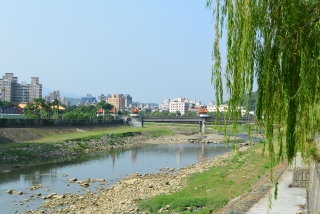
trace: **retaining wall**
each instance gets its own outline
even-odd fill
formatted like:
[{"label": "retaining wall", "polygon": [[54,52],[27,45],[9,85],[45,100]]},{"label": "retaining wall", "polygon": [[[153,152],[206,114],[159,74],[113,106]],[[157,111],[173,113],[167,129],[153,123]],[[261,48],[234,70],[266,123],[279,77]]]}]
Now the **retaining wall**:
[{"label": "retaining wall", "polygon": [[130,126],[137,127],[143,127],[143,122],[141,118],[142,117],[130,117],[132,118],[127,118],[127,122]]},{"label": "retaining wall", "polygon": [[108,119],[100,120],[77,120],[55,119],[5,119],[1,118],[0,121],[0,127],[13,128],[24,127],[22,128],[30,127],[34,127],[51,126],[55,127],[76,126],[106,126],[116,124],[122,124],[123,120],[122,119],[112,120]]},{"label": "retaining wall", "polygon": [[320,211],[320,164],[317,164],[313,162],[313,163],[310,164],[310,175],[309,186],[307,189],[307,201],[308,213],[311,214],[318,214]]}]

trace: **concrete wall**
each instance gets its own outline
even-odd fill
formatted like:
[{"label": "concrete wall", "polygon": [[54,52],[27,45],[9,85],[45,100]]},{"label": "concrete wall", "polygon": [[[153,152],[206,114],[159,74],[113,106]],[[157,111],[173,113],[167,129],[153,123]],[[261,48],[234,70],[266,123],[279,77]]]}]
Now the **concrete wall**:
[{"label": "concrete wall", "polygon": [[127,122],[130,126],[135,127],[143,127],[143,122],[141,118],[142,117],[130,117],[132,118],[127,118]]},{"label": "concrete wall", "polygon": [[313,163],[310,164],[310,175],[309,186],[307,189],[307,201],[308,213],[311,214],[318,214],[320,211],[320,164],[317,164],[313,162]]},{"label": "concrete wall", "polygon": [[25,127],[32,127],[51,126],[56,127],[60,126],[64,127],[65,126],[106,126],[114,124],[119,124],[123,123],[123,120],[89,120],[76,120],[56,119],[5,119],[1,118],[0,121],[0,127],[12,128]]}]

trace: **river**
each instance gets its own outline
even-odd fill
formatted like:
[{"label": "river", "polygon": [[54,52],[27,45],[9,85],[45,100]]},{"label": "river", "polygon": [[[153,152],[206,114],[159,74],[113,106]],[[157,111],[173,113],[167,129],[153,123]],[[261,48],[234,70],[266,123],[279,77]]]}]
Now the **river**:
[{"label": "river", "polygon": [[[66,192],[83,193],[89,189],[93,191],[98,187],[99,183],[94,183],[87,188],[83,188],[74,183],[68,184],[68,179],[75,178],[79,180],[89,179],[105,179],[109,186],[132,173],[139,172],[140,174],[151,173],[157,173],[162,168],[168,167],[177,169],[189,165],[205,161],[210,158],[231,151],[231,147],[227,147],[223,144],[160,144],[156,145],[150,144],[146,144],[141,146],[127,149],[114,150],[90,157],[76,157],[72,160],[64,161],[51,160],[44,164],[35,166],[23,167],[16,169],[9,169],[0,163],[0,201],[1,209],[0,213],[22,213],[26,210],[35,209],[45,200],[35,197],[36,193],[40,193],[45,196],[53,192],[59,195]],[[25,194],[20,195],[16,194],[6,194],[7,189],[12,189],[16,191],[21,191]],[[37,184],[42,184],[42,188],[33,191],[28,188]],[[27,202],[23,199],[28,199],[32,195],[33,199]]]}]

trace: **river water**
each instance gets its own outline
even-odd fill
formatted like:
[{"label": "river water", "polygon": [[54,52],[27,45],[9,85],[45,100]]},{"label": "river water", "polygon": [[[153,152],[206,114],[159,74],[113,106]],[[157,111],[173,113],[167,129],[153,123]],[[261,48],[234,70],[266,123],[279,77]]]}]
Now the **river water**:
[{"label": "river water", "polygon": [[[149,144],[133,148],[109,151],[102,154],[96,155],[89,157],[74,157],[74,159],[66,161],[60,160],[52,160],[40,165],[36,166],[23,167],[18,169],[8,168],[0,164],[0,213],[8,214],[13,213],[23,213],[25,210],[36,209],[44,200],[40,198],[35,198],[27,202],[23,200],[36,195],[36,193],[40,193],[45,196],[53,192],[59,195],[66,192],[84,193],[89,189],[94,192],[99,184],[95,183],[86,188],[81,188],[78,184],[72,183],[67,186],[69,178],[77,178],[78,180],[104,178],[107,182],[109,186],[121,179],[133,173],[139,172],[140,174],[160,172],[160,169],[167,167],[177,169],[189,165],[205,161],[210,158],[231,151],[231,147],[227,147],[223,144],[161,144],[155,145]],[[9,189],[25,192],[22,195],[5,193]],[[28,188],[37,184],[42,184],[42,188],[33,191]]]}]

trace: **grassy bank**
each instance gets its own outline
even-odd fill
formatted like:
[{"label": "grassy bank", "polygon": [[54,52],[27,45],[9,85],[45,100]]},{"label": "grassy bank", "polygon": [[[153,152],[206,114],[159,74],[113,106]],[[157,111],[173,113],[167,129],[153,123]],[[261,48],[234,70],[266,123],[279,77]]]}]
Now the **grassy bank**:
[{"label": "grassy bank", "polygon": [[[92,130],[84,132],[78,132],[59,134],[44,135],[41,139],[37,140],[16,143],[0,144],[0,157],[4,160],[17,160],[34,158],[39,157],[57,157],[75,155],[80,155],[85,153],[89,150],[93,151],[104,150],[111,148],[123,147],[126,143],[135,144],[131,139],[129,143],[129,138],[140,136],[139,140],[142,139],[174,134],[172,131],[164,127],[157,127],[157,126],[146,128],[133,128],[127,126],[123,127],[116,127],[98,130]],[[41,129],[37,130],[32,130],[41,133]],[[127,141],[123,140],[127,138]]]},{"label": "grassy bank", "polygon": [[195,174],[189,177],[186,186],[182,189],[170,195],[161,195],[151,199],[141,201],[139,205],[141,209],[153,213],[158,213],[159,209],[167,207],[170,207],[170,210],[176,211],[180,213],[196,211],[199,213],[213,213],[217,211],[227,204],[231,200],[251,190],[254,185],[269,168],[268,155],[263,156],[261,155],[262,143],[249,148],[245,153],[237,153],[232,159],[227,161],[225,166],[214,167],[207,171],[199,174]]},{"label": "grassy bank", "polygon": [[[23,143],[46,143],[60,141],[79,139],[97,139],[104,135],[109,134],[116,134],[133,133],[140,132],[140,133],[156,137],[159,136],[168,135],[173,134],[173,132],[164,127],[155,126],[144,128],[145,127],[137,128],[139,127],[133,128],[126,126],[122,126],[124,127],[110,127],[105,129],[99,130],[90,130],[92,131],[81,132],[81,130],[78,132],[69,133],[61,134],[43,135],[41,139],[31,141],[27,141]],[[41,131],[39,130],[34,130],[32,131],[37,132],[41,135]]]}]

